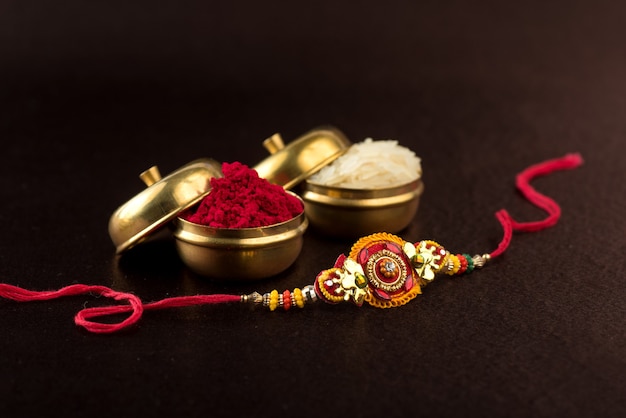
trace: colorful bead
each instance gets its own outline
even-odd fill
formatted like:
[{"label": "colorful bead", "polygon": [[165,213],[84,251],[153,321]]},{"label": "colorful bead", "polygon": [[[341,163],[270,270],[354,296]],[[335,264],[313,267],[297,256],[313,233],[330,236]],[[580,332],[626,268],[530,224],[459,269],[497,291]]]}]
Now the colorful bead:
[{"label": "colorful bead", "polygon": [[285,290],[282,295],[282,304],[283,308],[285,311],[290,309],[291,305],[292,305],[291,294],[289,290]]},{"label": "colorful bead", "polygon": [[456,255],[450,254],[449,258],[448,259],[449,267],[447,271],[446,270],[446,274],[451,275],[456,275],[459,270],[461,265],[459,259]]},{"label": "colorful bead", "polygon": [[274,311],[279,305],[279,295],[277,290],[272,290],[269,296],[269,307],[270,311]]},{"label": "colorful bead", "polygon": [[315,289],[314,285],[308,285],[301,289],[303,290],[302,291],[303,297],[306,303],[312,303],[317,301],[318,297],[315,291]]},{"label": "colorful bead", "polygon": [[474,255],[472,258],[474,265],[475,268],[482,268],[491,257],[489,254],[485,254],[481,255]]},{"label": "colorful bead", "polygon": [[474,262],[472,258],[469,254],[463,254],[466,259],[468,264],[467,268],[466,273],[470,273],[473,271],[474,267]]},{"label": "colorful bead", "polygon": [[464,274],[468,266],[468,263],[466,258],[462,254],[458,254],[456,255],[458,258],[460,263],[460,267],[457,273],[459,275]]},{"label": "colorful bead", "polygon": [[243,303],[262,304],[264,301],[264,296],[259,293],[255,291],[255,292],[252,293],[247,295],[242,295],[241,298],[241,302]]},{"label": "colorful bead", "polygon": [[296,307],[303,308],[305,303],[301,289],[297,288],[296,287],[293,291],[293,296]]}]

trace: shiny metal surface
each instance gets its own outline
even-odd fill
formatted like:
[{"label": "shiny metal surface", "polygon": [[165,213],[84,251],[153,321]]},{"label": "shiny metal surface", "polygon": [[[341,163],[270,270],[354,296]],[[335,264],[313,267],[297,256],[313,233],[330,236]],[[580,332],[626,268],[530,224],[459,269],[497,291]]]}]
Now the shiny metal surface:
[{"label": "shiny metal surface", "polygon": [[424,188],[422,180],[419,179],[408,184],[393,188],[369,190],[349,189],[323,186],[306,182],[302,196],[305,206],[306,213],[312,226],[329,236],[352,238],[383,231],[391,233],[398,232],[406,227],[414,217],[418,209],[420,197]]},{"label": "shiny metal surface", "polygon": [[118,254],[125,251],[144,240],[152,233],[172,220],[182,211],[192,206],[209,193],[210,189],[210,179],[214,177],[222,177],[221,165],[212,159],[200,159],[186,165],[162,179],[156,167],[152,167],[141,174],[140,178],[149,186],[115,211],[109,221],[109,234]]},{"label": "shiny metal surface", "polygon": [[259,176],[266,179],[272,183],[277,184],[289,189],[302,181],[344,153],[351,144],[342,132],[332,126],[311,130],[285,146],[279,134],[275,134],[264,142],[265,148],[272,154],[252,168],[258,172]]},{"label": "shiny metal surface", "polygon": [[174,234],[179,255],[187,266],[198,274],[214,278],[234,280],[257,280],[275,275],[285,270],[297,259],[302,247],[302,236],[309,224],[304,212],[290,220],[279,224],[256,228],[231,229],[210,227],[189,222],[181,218],[175,219],[176,228]]}]

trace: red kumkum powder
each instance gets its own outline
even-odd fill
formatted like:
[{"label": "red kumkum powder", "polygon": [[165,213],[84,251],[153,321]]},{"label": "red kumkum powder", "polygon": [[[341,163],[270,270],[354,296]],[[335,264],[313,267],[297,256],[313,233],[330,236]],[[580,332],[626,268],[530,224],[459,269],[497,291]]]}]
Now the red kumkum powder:
[{"label": "red kumkum powder", "polygon": [[269,183],[266,179],[260,178],[256,171],[239,162],[221,164],[224,177],[211,179],[211,191],[201,202],[197,208],[191,210],[182,215],[183,219],[194,223],[217,228],[250,228],[266,226],[290,220],[303,212],[303,206],[300,200],[289,194],[280,186]]}]

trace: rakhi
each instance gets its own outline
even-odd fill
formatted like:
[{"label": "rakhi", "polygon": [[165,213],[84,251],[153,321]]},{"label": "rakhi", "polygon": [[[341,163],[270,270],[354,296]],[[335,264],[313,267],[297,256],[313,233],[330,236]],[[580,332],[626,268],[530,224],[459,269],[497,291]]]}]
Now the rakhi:
[{"label": "rakhi", "polygon": [[[392,234],[382,232],[369,235],[359,239],[352,247],[348,255],[340,255],[333,266],[318,273],[313,284],[281,292],[274,290],[263,294],[256,292],[244,295],[217,294],[174,297],[144,304],[136,295],[126,292],[119,292],[105,286],[77,284],[50,291],[34,291],[7,284],[0,284],[0,296],[18,302],[39,301],[83,294],[102,296],[126,303],[122,305],[84,308],[75,315],[75,324],[93,333],[110,333],[126,329],[139,321],[144,311],[188,306],[233,303],[255,304],[271,310],[289,310],[294,307],[302,308],[320,300],[330,304],[346,302],[359,306],[366,304],[379,308],[390,308],[404,305],[421,293],[421,289],[440,275],[457,276],[467,274],[482,267],[491,260],[503,254],[509,246],[514,232],[534,232],[556,225],[562,210],[554,200],[536,191],[530,184],[531,179],[557,171],[575,168],[582,164],[582,157],[578,154],[568,154],[561,158],[546,161],[529,167],[516,176],[516,187],[527,200],[548,214],[543,220],[528,222],[516,222],[504,208],[495,214],[503,229],[503,237],[496,249],[489,253],[471,256],[466,253],[452,253],[435,241],[429,240],[410,242]],[[130,314],[119,323],[105,323],[92,320],[116,314]]]}]

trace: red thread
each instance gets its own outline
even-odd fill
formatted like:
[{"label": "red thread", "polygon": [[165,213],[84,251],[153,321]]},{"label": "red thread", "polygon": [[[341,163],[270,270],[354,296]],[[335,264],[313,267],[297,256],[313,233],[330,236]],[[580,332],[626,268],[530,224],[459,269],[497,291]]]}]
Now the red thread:
[{"label": "red thread", "polygon": [[[102,307],[86,308],[78,312],[75,318],[76,324],[83,327],[92,332],[99,333],[108,333],[117,331],[127,327],[139,321],[142,310],[153,310],[203,305],[236,302],[241,300],[241,296],[216,294],[214,295],[201,295],[177,297],[168,298],[158,301],[144,304],[137,298],[139,302],[139,306],[120,305],[116,306]],[[112,325],[88,321],[87,320],[93,318],[100,318],[112,315],[124,314],[132,311],[134,313],[126,321],[132,318],[132,322],[126,322]]]},{"label": "red thread", "polygon": [[555,225],[559,220],[561,213],[561,208],[554,200],[540,193],[529,184],[533,179],[539,176],[550,174],[556,171],[576,168],[582,164],[583,160],[580,154],[568,154],[563,157],[543,162],[529,167],[516,176],[516,187],[528,201],[547,212],[548,216],[541,221],[519,222],[515,221],[505,209],[500,210],[494,214],[503,227],[503,237],[497,248],[489,256],[496,257],[502,254],[508,247],[512,238],[513,232],[535,232]]},{"label": "red thread", "polygon": [[[241,301],[240,296],[219,294],[176,297],[169,298],[154,302],[145,304],[136,296],[130,293],[115,291],[105,286],[77,284],[68,286],[55,291],[34,291],[7,284],[0,283],[0,297],[20,302],[36,301],[56,299],[66,296],[74,296],[84,294],[91,294],[128,302],[126,305],[86,308],[78,312],[75,316],[75,323],[93,333],[111,333],[119,331],[133,325],[139,321],[144,310],[162,309],[200,305],[228,303]],[[91,321],[90,319],[130,313],[127,318],[117,323],[104,323]]]}]

